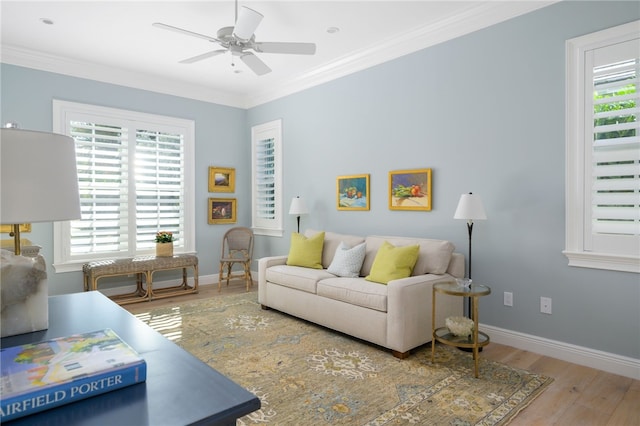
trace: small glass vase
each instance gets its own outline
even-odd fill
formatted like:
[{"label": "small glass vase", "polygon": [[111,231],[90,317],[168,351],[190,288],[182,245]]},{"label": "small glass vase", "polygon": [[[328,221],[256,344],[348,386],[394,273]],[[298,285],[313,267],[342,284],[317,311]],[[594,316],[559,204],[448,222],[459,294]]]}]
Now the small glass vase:
[{"label": "small glass vase", "polygon": [[170,243],[156,243],[156,257],[172,257],[173,255],[173,242],[168,242]]}]

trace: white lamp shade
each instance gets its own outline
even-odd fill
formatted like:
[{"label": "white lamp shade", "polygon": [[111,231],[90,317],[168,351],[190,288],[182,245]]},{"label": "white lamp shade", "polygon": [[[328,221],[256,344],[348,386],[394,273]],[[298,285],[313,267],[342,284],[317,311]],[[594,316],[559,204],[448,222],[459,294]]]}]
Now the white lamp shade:
[{"label": "white lamp shade", "polygon": [[1,162],[0,177],[1,192],[0,197],[0,224],[15,224],[37,222],[47,222],[79,219],[81,215],[78,187],[75,150],[75,144],[72,138],[58,134],[23,130],[2,128],[0,136],[0,158]]},{"label": "white lamp shade", "polygon": [[470,193],[468,194],[462,194],[459,201],[457,208],[454,215],[454,219],[475,220],[482,220],[487,219],[485,211],[481,200],[479,196]]},{"label": "white lamp shade", "polygon": [[309,210],[306,205],[306,204],[302,198],[298,197],[294,197],[291,202],[289,213],[291,215],[304,215],[309,214]]},{"label": "white lamp shade", "polygon": [[241,40],[246,41],[250,40],[258,26],[263,18],[263,15],[249,8],[243,6],[239,10],[233,33],[235,36]]}]

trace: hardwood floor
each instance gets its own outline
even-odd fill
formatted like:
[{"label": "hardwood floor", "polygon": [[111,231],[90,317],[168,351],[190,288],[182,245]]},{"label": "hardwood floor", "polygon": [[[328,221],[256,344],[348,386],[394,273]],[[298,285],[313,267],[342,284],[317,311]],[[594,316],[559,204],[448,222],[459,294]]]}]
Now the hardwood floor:
[{"label": "hardwood floor", "polygon": [[[491,342],[482,352],[481,357],[549,376],[554,378],[554,382],[510,423],[510,426],[532,425],[585,426],[640,426],[640,381],[613,374],[502,345]],[[202,285],[199,293],[123,306],[134,314],[147,311],[150,307],[168,306],[185,301],[241,293],[245,291],[244,282],[237,280],[232,282],[219,293],[217,285]],[[251,291],[257,291],[257,286],[255,282]]]}]

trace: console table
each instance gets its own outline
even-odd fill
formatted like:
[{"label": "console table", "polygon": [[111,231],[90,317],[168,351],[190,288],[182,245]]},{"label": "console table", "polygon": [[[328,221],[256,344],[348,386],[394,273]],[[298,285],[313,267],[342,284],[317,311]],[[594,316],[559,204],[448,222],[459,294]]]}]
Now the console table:
[{"label": "console table", "polygon": [[[190,254],[181,254],[167,257],[145,256],[131,258],[94,261],[83,265],[84,291],[98,290],[98,279],[108,277],[136,275],[136,290],[131,293],[115,295],[111,298],[119,304],[126,304],[173,296],[198,292],[198,257]],[[175,270],[182,269],[182,283],[177,286],[155,289],[153,287],[153,276],[154,272],[165,270]],[[189,287],[187,280],[187,268],[193,269],[194,285]]]},{"label": "console table", "polygon": [[[478,330],[478,298],[491,293],[491,289],[486,286],[473,284],[469,287],[463,287],[459,285],[455,282],[442,282],[433,285],[432,306],[432,351],[431,358],[433,363],[435,356],[435,345],[436,341],[451,346],[468,349],[472,350],[475,363],[475,377],[478,378],[479,374],[479,348],[483,347],[489,344],[490,339],[487,334]],[[436,328],[435,323],[436,313],[436,295],[437,293],[455,296],[468,297],[471,299],[471,317],[474,322],[474,327],[471,336],[457,336],[449,332],[448,327],[442,327]]]},{"label": "console table", "polygon": [[155,426],[196,425],[236,425],[236,420],[260,408],[260,401],[257,397],[165,338],[98,291],[49,297],[49,329],[41,331],[2,338],[0,344],[1,348],[42,341],[63,336],[107,328],[111,328],[147,361],[147,378],[145,382],[7,422],[11,425],[82,425],[93,426],[116,425]]}]

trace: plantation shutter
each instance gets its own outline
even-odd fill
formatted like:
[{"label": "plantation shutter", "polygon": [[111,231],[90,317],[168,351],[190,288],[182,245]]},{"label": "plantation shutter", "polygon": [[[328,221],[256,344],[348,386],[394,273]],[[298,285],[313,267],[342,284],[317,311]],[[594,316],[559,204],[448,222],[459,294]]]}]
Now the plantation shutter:
[{"label": "plantation shutter", "polygon": [[184,160],[183,137],[179,134],[173,134],[147,130],[136,130],[135,171],[136,241],[139,249],[147,249],[155,246],[155,234],[160,230],[172,232],[174,237],[174,246],[181,246],[184,212],[182,174],[184,167]]},{"label": "plantation shutter", "polygon": [[256,148],[256,180],[255,184],[257,189],[256,200],[256,214],[258,220],[271,219],[275,219],[275,145],[273,137],[268,139],[258,140]]},{"label": "plantation shutter", "polygon": [[128,138],[127,129],[106,124],[70,121],[70,134],[76,142],[76,152],[82,220],[71,221],[70,251],[72,255],[88,253],[126,252],[128,248],[128,213],[127,209],[128,183]]},{"label": "plantation shutter", "polygon": [[282,137],[281,119],[252,127],[252,227],[255,233],[261,235],[282,236],[283,232],[282,225]]},{"label": "plantation shutter", "polygon": [[640,253],[640,123],[638,119],[640,108],[640,94],[638,90],[638,81],[640,73],[640,43],[637,39],[591,51],[587,56],[587,72],[592,71],[592,78],[585,80],[591,87],[586,93],[593,93],[592,105],[587,107],[585,124],[593,126],[587,134],[593,135],[590,150],[586,151],[591,158],[591,179],[585,190],[585,199],[590,199],[591,208],[589,220],[585,220],[586,231],[585,248],[592,251],[628,254]]}]

